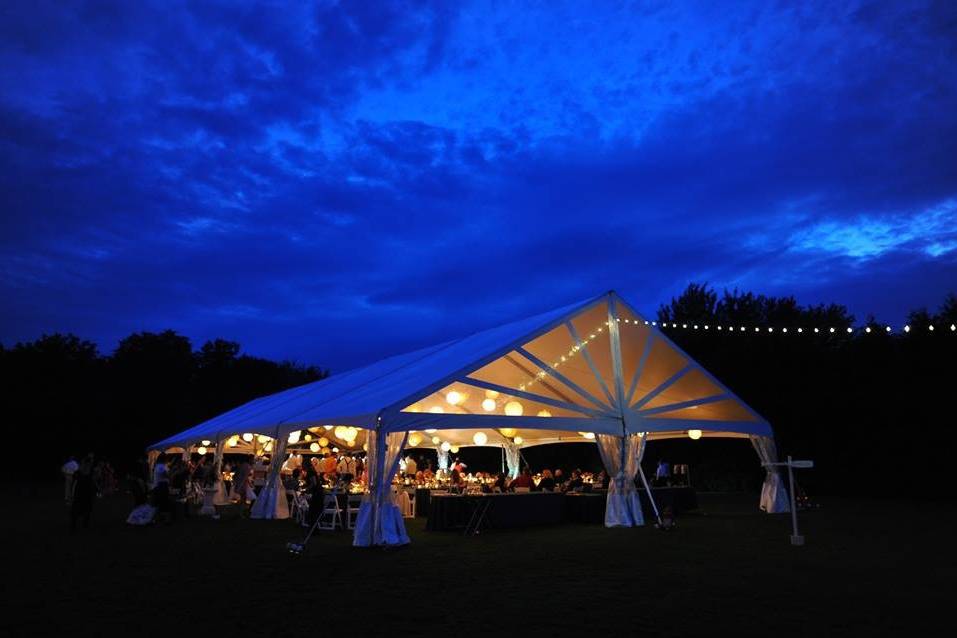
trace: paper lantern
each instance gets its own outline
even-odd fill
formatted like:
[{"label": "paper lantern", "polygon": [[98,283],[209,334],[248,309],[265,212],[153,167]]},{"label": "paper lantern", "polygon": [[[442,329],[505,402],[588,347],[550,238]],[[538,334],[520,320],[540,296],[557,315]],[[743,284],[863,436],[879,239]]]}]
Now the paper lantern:
[{"label": "paper lantern", "polygon": [[290,432],[286,441],[290,444],[295,444],[299,442],[301,434],[301,431],[297,430],[296,431]]},{"label": "paper lantern", "polygon": [[309,448],[311,452],[315,453],[319,452],[320,448],[319,444],[315,442],[312,442],[309,447]]},{"label": "paper lantern", "polygon": [[242,439],[247,442],[252,442],[254,437],[255,436],[251,433],[246,433],[242,434]]},{"label": "paper lantern", "polygon": [[485,432],[479,431],[473,435],[473,441],[476,445],[480,446],[484,446],[487,442],[488,438]]},{"label": "paper lantern", "polygon": [[507,438],[512,438],[516,436],[517,430],[513,428],[500,428],[499,430],[501,434]]},{"label": "paper lantern", "polygon": [[441,440],[440,437],[436,436],[433,436],[431,440],[433,444],[437,445],[439,444]]},{"label": "paper lantern", "polygon": [[486,399],[482,400],[482,408],[486,411],[490,412],[495,410],[497,406],[496,401],[492,399]]},{"label": "paper lantern", "polygon": [[516,436],[513,440],[514,444],[519,445],[520,445],[524,442],[522,437],[520,436]]},{"label": "paper lantern", "polygon": [[351,443],[357,438],[358,434],[358,429],[354,427],[350,426],[345,429],[345,440]]},{"label": "paper lantern", "polygon": [[228,442],[228,446],[232,448],[238,446],[238,442],[239,442],[238,438],[230,438]]},{"label": "paper lantern", "polygon": [[343,426],[336,426],[333,432],[334,436],[339,439],[345,439],[345,432],[346,428]]},{"label": "paper lantern", "polygon": [[330,451],[331,450],[327,447],[322,447],[319,451],[323,454],[328,454]]},{"label": "paper lantern", "polygon": [[264,444],[271,439],[269,437],[265,435],[259,435],[258,440],[259,443]]},{"label": "paper lantern", "polygon": [[270,441],[265,446],[264,450],[267,452],[271,452],[273,449],[273,443],[274,442]]},{"label": "paper lantern", "polygon": [[508,416],[521,416],[523,413],[523,407],[521,403],[513,400],[506,403],[505,408],[505,414]]},{"label": "paper lantern", "polygon": [[454,406],[458,405],[463,401],[463,397],[461,393],[453,390],[446,394],[446,400],[449,404]]},{"label": "paper lantern", "polygon": [[451,445],[450,450],[451,453],[456,454],[458,453],[460,448],[459,447],[458,445]]},{"label": "paper lantern", "polygon": [[197,453],[202,456],[206,454],[207,453],[207,449],[205,446],[201,446],[197,448]]},{"label": "paper lantern", "polygon": [[202,446],[207,447],[211,445],[211,441],[209,440],[203,440],[201,443]]},{"label": "paper lantern", "polygon": [[443,441],[440,446],[442,450],[447,452],[451,449],[451,444],[447,441]]},{"label": "paper lantern", "polygon": [[490,399],[496,399],[501,394],[497,391],[493,390],[486,390],[485,392],[485,396]]},{"label": "paper lantern", "polygon": [[320,437],[317,441],[320,447],[327,447],[329,444],[329,440],[325,437]]},{"label": "paper lantern", "polygon": [[304,437],[305,442],[309,442],[312,441],[312,437],[313,438],[311,434],[307,433]]},{"label": "paper lantern", "polygon": [[440,406],[434,406],[428,411],[431,413],[438,414],[442,414],[444,413],[444,409]]},{"label": "paper lantern", "polygon": [[421,443],[422,439],[421,435],[418,433],[411,433],[408,438],[408,444],[413,447],[417,446]]},{"label": "paper lantern", "polygon": [[538,412],[536,416],[541,417],[551,417],[552,415],[548,410],[544,409],[539,411]]},{"label": "paper lantern", "polygon": [[368,452],[368,444],[366,443],[364,443],[362,447],[364,451]]},{"label": "paper lantern", "polygon": [[700,430],[694,429],[692,430],[688,430],[688,436],[693,440],[697,440],[701,438],[702,436],[702,431]]},{"label": "paper lantern", "polygon": [[336,454],[339,452],[339,448],[337,447],[333,447],[331,451],[335,454]]}]

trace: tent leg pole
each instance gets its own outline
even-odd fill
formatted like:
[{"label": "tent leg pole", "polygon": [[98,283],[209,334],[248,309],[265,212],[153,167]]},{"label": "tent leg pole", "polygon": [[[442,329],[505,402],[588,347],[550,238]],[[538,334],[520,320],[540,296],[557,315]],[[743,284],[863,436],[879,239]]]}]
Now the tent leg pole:
[{"label": "tent leg pole", "polygon": [[657,520],[659,524],[662,524],[662,519],[653,496],[651,488],[649,484],[639,462],[638,470],[647,493]]}]

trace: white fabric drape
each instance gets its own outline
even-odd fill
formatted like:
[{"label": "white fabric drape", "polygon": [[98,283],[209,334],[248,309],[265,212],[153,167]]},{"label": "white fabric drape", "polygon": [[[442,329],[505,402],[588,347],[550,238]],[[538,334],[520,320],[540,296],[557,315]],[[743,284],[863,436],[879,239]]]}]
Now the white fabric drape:
[{"label": "white fabric drape", "polygon": [[226,443],[226,439],[222,439],[216,443],[213,466],[215,493],[213,499],[213,505],[227,505],[228,501],[225,489],[224,481],[222,479],[222,462]]},{"label": "white fabric drape", "polygon": [[519,475],[520,469],[520,461],[521,457],[520,452],[520,447],[510,440],[506,440],[503,444],[508,472],[509,477],[513,479]]},{"label": "white fabric drape", "polygon": [[750,440],[766,470],[766,474],[761,493],[760,504],[760,509],[768,513],[777,513],[790,512],[790,505],[788,495],[778,466],[771,466],[766,464],[779,462],[775,443],[772,437],[751,435]]},{"label": "white fabric drape", "polygon": [[606,504],[605,527],[625,527],[640,526],[644,524],[644,520],[640,502],[635,486],[639,460],[643,452],[645,436],[638,434],[623,436],[596,434],[596,441],[606,471],[610,478]]},{"label": "white fabric drape", "polygon": [[280,472],[287,444],[287,437],[281,437],[273,442],[274,447],[269,470],[266,481],[250,511],[250,518],[257,519],[284,519],[289,518],[289,509],[285,489],[280,480]]},{"label": "white fabric drape", "polygon": [[392,480],[398,469],[401,454],[407,442],[408,432],[396,432],[383,436],[380,432],[370,431],[368,435],[368,464],[369,490],[360,507],[356,522],[353,545],[362,547],[387,545],[401,545],[410,543],[405,527],[401,511],[392,498]]},{"label": "white fabric drape", "polygon": [[437,450],[438,462],[438,469],[447,471],[449,468],[449,451],[443,450],[440,446]]}]

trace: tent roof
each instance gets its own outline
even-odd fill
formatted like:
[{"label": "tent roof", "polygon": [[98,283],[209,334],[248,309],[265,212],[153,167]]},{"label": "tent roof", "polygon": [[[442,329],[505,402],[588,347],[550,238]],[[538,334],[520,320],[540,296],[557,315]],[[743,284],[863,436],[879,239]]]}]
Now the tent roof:
[{"label": "tent roof", "polygon": [[[295,430],[328,424],[373,428],[381,416],[381,426],[388,431],[431,429],[452,430],[511,427],[541,432],[543,439],[556,440],[555,432],[582,431],[621,434],[623,420],[628,431],[669,432],[689,428],[740,435],[771,433],[769,424],[731,393],[613,293],[604,295],[409,353],[393,356],[361,368],[254,400],[150,446],[151,450],[194,444],[201,440],[217,440],[248,431],[276,438]],[[538,415],[505,416],[504,401],[519,401]],[[501,395],[493,415],[477,407],[483,396]],[[449,391],[456,390],[464,400],[459,405],[443,403]],[[519,383],[514,373],[536,371],[538,376]],[[425,407],[440,402],[451,413],[433,413]],[[559,350],[567,352],[570,362],[559,371]]]}]

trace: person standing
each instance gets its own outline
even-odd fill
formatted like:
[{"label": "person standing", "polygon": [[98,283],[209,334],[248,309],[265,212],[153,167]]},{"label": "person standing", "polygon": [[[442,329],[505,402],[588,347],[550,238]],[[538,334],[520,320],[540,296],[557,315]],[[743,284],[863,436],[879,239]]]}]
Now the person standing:
[{"label": "person standing", "polygon": [[406,476],[416,476],[418,470],[418,466],[415,459],[410,455],[406,460]]},{"label": "person standing", "polygon": [[160,455],[154,465],[152,483],[152,503],[156,510],[165,517],[168,523],[171,516],[169,484],[169,471],[166,463],[166,459],[165,455]]},{"label": "person standing", "polygon": [[72,499],[73,491],[74,474],[79,469],[79,465],[74,457],[70,456],[65,464],[61,468],[61,473],[63,474],[65,481],[65,502],[70,503]]},{"label": "person standing", "polygon": [[655,478],[655,483],[659,486],[663,486],[667,485],[670,475],[670,466],[664,459],[660,460],[656,469]]},{"label": "person standing", "polygon": [[94,459],[92,452],[85,457],[73,476],[73,489],[70,526],[71,533],[75,531],[78,520],[82,520],[83,528],[88,528],[96,492],[93,476]]},{"label": "person standing", "polygon": [[232,492],[237,497],[241,515],[243,514],[247,496],[247,492],[249,488],[249,481],[251,472],[251,468],[248,456],[245,456],[235,471]]}]

